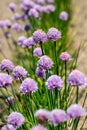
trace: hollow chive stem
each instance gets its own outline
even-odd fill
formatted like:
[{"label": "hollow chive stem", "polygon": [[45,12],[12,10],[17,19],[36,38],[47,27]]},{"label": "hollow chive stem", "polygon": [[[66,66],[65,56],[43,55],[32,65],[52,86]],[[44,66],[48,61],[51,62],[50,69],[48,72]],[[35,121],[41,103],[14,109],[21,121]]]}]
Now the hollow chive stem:
[{"label": "hollow chive stem", "polygon": [[56,40],[54,43],[54,53],[55,65],[55,74],[56,72],[58,76],[59,73],[58,67],[58,63],[57,52],[56,42]]},{"label": "hollow chive stem", "polygon": [[40,42],[40,46],[42,51],[42,55],[44,55],[44,52],[42,42]]}]

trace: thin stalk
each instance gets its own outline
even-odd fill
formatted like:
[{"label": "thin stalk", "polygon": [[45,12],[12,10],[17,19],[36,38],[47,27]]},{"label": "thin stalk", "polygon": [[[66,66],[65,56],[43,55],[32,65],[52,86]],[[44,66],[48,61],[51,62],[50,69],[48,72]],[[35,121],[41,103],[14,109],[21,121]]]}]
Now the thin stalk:
[{"label": "thin stalk", "polygon": [[56,42],[54,42],[54,56],[55,62],[55,66],[56,70],[55,68],[55,72],[58,76],[59,72],[58,64],[57,51]]},{"label": "thin stalk", "polygon": [[44,52],[42,42],[40,42],[40,46],[42,51],[42,55],[44,55]]},{"label": "thin stalk", "polygon": [[79,97],[79,89],[77,85],[76,92],[76,101],[77,105],[78,103],[79,98],[78,100]]}]

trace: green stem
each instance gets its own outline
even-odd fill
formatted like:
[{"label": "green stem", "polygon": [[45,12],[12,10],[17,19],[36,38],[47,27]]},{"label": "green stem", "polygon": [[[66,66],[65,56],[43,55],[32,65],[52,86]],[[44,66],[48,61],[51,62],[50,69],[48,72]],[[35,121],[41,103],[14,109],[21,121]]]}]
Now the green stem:
[{"label": "green stem", "polygon": [[54,56],[55,62],[55,66],[56,70],[55,68],[55,72],[58,76],[59,72],[58,68],[58,64],[57,51],[56,42],[54,42]]},{"label": "green stem", "polygon": [[42,51],[42,55],[44,55],[44,52],[42,42],[40,42],[40,46]]},{"label": "green stem", "polygon": [[78,100],[79,96],[78,98],[79,94],[79,89],[77,85],[76,92],[76,102],[78,105]]}]

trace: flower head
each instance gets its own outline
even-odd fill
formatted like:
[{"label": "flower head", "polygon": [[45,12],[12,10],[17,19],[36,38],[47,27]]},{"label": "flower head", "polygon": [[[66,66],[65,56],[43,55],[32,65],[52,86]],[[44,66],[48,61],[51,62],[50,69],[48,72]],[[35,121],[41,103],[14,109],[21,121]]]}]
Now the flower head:
[{"label": "flower head", "polygon": [[31,8],[28,13],[28,16],[38,18],[39,17],[39,13],[36,9],[32,8]]},{"label": "flower head", "polygon": [[4,73],[0,73],[0,88],[6,87],[7,86],[11,84],[12,84],[12,77],[9,75]]},{"label": "flower head", "polygon": [[50,69],[53,65],[53,62],[52,61],[48,56],[44,55],[45,56],[41,56],[38,62],[38,67],[46,70]]},{"label": "flower head", "polygon": [[64,61],[68,61],[71,60],[71,56],[66,52],[62,52],[60,56],[60,59]]},{"label": "flower head", "polygon": [[41,57],[42,56],[42,52],[41,48],[37,47],[39,48],[35,48],[33,52],[33,55],[37,57]]},{"label": "flower head", "polygon": [[7,59],[6,59],[2,60],[2,61],[0,65],[0,70],[2,71],[6,70],[4,71],[12,71],[14,67],[14,66],[13,62]]},{"label": "flower head", "polygon": [[67,81],[71,86],[76,86],[81,87],[82,86],[86,86],[87,82],[87,79],[83,73],[78,70],[73,70],[69,75]]},{"label": "flower head", "polygon": [[19,44],[17,45],[23,45],[24,40],[26,40],[26,37],[24,36],[20,36],[18,39],[17,43]]},{"label": "flower head", "polygon": [[40,125],[36,125],[38,126],[34,126],[31,130],[47,130],[44,126]]},{"label": "flower head", "polygon": [[84,108],[83,108],[77,104],[74,104],[72,105],[68,108],[67,113],[68,114],[70,118],[78,118],[78,117],[87,115],[87,114]]},{"label": "flower head", "polygon": [[37,117],[41,124],[44,124],[47,119],[49,119],[50,113],[50,112],[44,109],[40,109],[36,111],[35,116],[36,117]]},{"label": "flower head", "polygon": [[24,116],[20,113],[18,112],[12,112],[8,117],[8,121],[7,119],[8,124],[10,124],[17,128],[21,127],[25,120]]},{"label": "flower head", "polygon": [[67,21],[69,16],[67,12],[66,11],[62,11],[59,16],[60,19],[66,21]]},{"label": "flower head", "polygon": [[25,70],[26,69],[21,66],[16,66],[13,70],[13,76],[16,80],[20,80],[27,77],[28,76],[28,72]]},{"label": "flower head", "polygon": [[46,76],[46,70],[41,68],[37,67],[36,72],[36,76],[40,77],[41,78],[45,78]]},{"label": "flower head", "polygon": [[21,15],[19,13],[15,13],[12,18],[14,20],[20,20],[21,19]]},{"label": "flower head", "polygon": [[28,39],[24,40],[23,44],[22,45],[23,48],[27,48],[25,47],[31,48],[31,47],[36,45],[35,40],[34,42],[33,37],[29,37]]},{"label": "flower head", "polygon": [[16,130],[16,129],[13,125],[7,124],[8,125],[4,125],[1,129],[2,130]]},{"label": "flower head", "polygon": [[62,78],[56,75],[53,75],[49,77],[46,82],[46,85],[49,90],[52,90],[56,88],[60,90],[62,88],[63,84],[63,80],[61,79]]},{"label": "flower head", "polygon": [[65,111],[60,109],[55,109],[51,112],[50,119],[49,119],[53,125],[57,125],[68,120],[68,117]]},{"label": "flower head", "polygon": [[56,41],[61,38],[61,32],[57,29],[53,27],[49,29],[47,34],[47,38],[50,40]]},{"label": "flower head", "polygon": [[33,38],[36,43],[43,43],[47,41],[47,36],[45,32],[43,30],[39,29],[33,33]]},{"label": "flower head", "polygon": [[8,20],[3,21],[5,22],[5,26],[9,28],[10,28],[12,24],[10,20],[6,19]]},{"label": "flower head", "polygon": [[47,13],[54,12],[55,10],[55,6],[53,5],[48,5],[44,7],[44,11]]},{"label": "flower head", "polygon": [[12,26],[12,29],[18,31],[20,31],[22,28],[20,24],[16,23],[15,22]]},{"label": "flower head", "polygon": [[26,78],[22,83],[20,87],[20,92],[24,93],[22,94],[27,94],[32,93],[36,91],[37,91],[38,87],[37,88],[37,84],[33,79],[29,78]]},{"label": "flower head", "polygon": [[9,4],[9,8],[11,11],[15,11],[16,7],[16,4],[15,3],[11,3]]},{"label": "flower head", "polygon": [[27,31],[31,30],[32,27],[30,25],[26,24],[24,27],[24,30]]},{"label": "flower head", "polygon": [[0,28],[4,28],[5,26],[5,21],[4,20],[0,20]]}]

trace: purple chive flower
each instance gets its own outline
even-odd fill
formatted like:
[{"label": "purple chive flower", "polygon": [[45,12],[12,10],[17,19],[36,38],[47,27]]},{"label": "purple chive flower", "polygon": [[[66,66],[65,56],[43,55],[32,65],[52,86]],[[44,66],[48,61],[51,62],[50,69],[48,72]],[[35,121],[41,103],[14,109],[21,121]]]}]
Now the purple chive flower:
[{"label": "purple chive flower", "polygon": [[36,45],[35,40],[34,42],[33,37],[29,37],[28,39],[24,40],[22,47],[24,48],[29,47],[27,48],[31,48],[31,47]]},{"label": "purple chive flower", "polygon": [[76,118],[87,115],[87,114],[84,108],[83,108],[77,104],[74,104],[72,105],[68,108],[67,113],[70,118]]},{"label": "purple chive flower", "polygon": [[57,29],[53,27],[49,29],[47,34],[47,38],[50,40],[56,41],[61,38],[61,32]]},{"label": "purple chive flower", "polygon": [[60,109],[55,109],[51,112],[50,117],[49,119],[52,124],[56,126],[57,125],[68,120],[68,117],[65,111]]},{"label": "purple chive flower", "polygon": [[73,70],[69,75],[67,81],[71,86],[75,86],[79,87],[86,86],[87,84],[87,79],[83,73],[78,70]]},{"label": "purple chive flower", "polygon": [[26,78],[22,83],[20,87],[20,92],[24,93],[22,94],[27,94],[32,93],[37,91],[38,87],[37,88],[37,84],[33,79],[29,78]]},{"label": "purple chive flower", "polygon": [[32,8],[31,8],[28,13],[28,16],[38,18],[39,17],[39,13],[36,9]]},{"label": "purple chive flower", "polygon": [[20,113],[18,112],[12,112],[8,117],[8,121],[7,119],[8,124],[10,124],[14,126],[16,128],[17,128],[21,127],[25,120],[24,116]]},{"label": "purple chive flower", "polygon": [[47,41],[47,36],[45,32],[43,30],[39,29],[33,33],[33,38],[36,43],[43,43]]},{"label": "purple chive flower", "polygon": [[22,28],[20,24],[16,23],[15,22],[12,26],[12,29],[18,31],[20,31]]},{"label": "purple chive flower", "polygon": [[72,60],[71,56],[69,56],[71,55],[66,52],[62,52],[60,56],[60,59],[64,61],[67,61]]},{"label": "purple chive flower", "polygon": [[30,9],[30,8],[34,8],[35,3],[33,1],[29,0],[24,0],[23,3],[24,5]]},{"label": "purple chive flower", "polygon": [[23,11],[27,11],[28,10],[28,6],[27,8],[24,4],[20,4],[20,9]]},{"label": "purple chive flower", "polygon": [[44,55],[45,56],[41,56],[38,62],[38,67],[46,70],[50,69],[53,65],[53,62],[52,61],[48,56]]},{"label": "purple chive flower", "polygon": [[62,11],[59,16],[60,19],[66,21],[67,21],[69,16],[67,12],[63,11]]},{"label": "purple chive flower", "polygon": [[4,73],[0,73],[0,88],[6,87],[7,86],[11,84],[12,84],[12,77],[9,75]]},{"label": "purple chive flower", "polygon": [[36,125],[38,126],[34,126],[33,128],[30,129],[33,130],[47,130],[44,126],[40,125]]},{"label": "purple chive flower", "polygon": [[16,7],[16,4],[15,3],[11,3],[9,4],[9,8],[11,11],[15,11]]},{"label": "purple chive flower", "polygon": [[33,52],[33,55],[37,57],[41,57],[42,56],[42,52],[41,48],[37,47],[39,48],[35,48]]},{"label": "purple chive flower", "polygon": [[6,19],[8,20],[3,21],[5,22],[5,26],[9,28],[11,28],[12,24],[10,20]]},{"label": "purple chive flower", "polygon": [[14,20],[20,20],[21,19],[21,15],[19,13],[15,13],[12,18]]},{"label": "purple chive flower", "polygon": [[41,124],[44,124],[47,119],[49,119],[50,115],[50,112],[48,110],[42,109],[40,109],[36,111],[35,116],[36,117],[37,117]]},{"label": "purple chive flower", "polygon": [[13,62],[7,59],[6,59],[2,60],[2,61],[0,65],[0,70],[2,71],[6,70],[4,71],[8,71],[8,72],[13,70],[14,66]]},{"label": "purple chive flower", "polygon": [[0,28],[4,28],[5,26],[5,21],[4,20],[0,20]]},{"label": "purple chive flower", "polygon": [[63,84],[63,80],[61,79],[62,78],[56,75],[53,75],[49,77],[46,82],[46,85],[49,90],[52,90],[56,88],[59,90],[62,88]]},{"label": "purple chive flower", "polygon": [[28,19],[28,16],[25,14],[21,16],[21,20],[25,21],[26,20]]},{"label": "purple chive flower", "polygon": [[13,125],[7,124],[8,125],[4,125],[1,129],[2,130],[16,130],[16,129]]},{"label": "purple chive flower", "polygon": [[15,80],[20,80],[27,77],[28,76],[28,72],[21,66],[16,66],[13,70],[13,76]]},{"label": "purple chive flower", "polygon": [[33,28],[29,25],[27,23],[24,27],[24,30],[27,31],[31,30]]},{"label": "purple chive flower", "polygon": [[20,36],[17,41],[18,46],[19,45],[23,45],[24,40],[26,40],[26,37],[24,36]]},{"label": "purple chive flower", "polygon": [[36,72],[36,76],[40,77],[41,78],[45,78],[46,76],[46,70],[45,70],[41,68],[37,67]]},{"label": "purple chive flower", "polygon": [[11,36],[10,32],[6,31],[5,33],[4,31],[4,36],[7,38],[11,37]]},{"label": "purple chive flower", "polygon": [[53,5],[48,5],[44,7],[44,11],[47,13],[54,12],[55,10],[55,6]]}]

